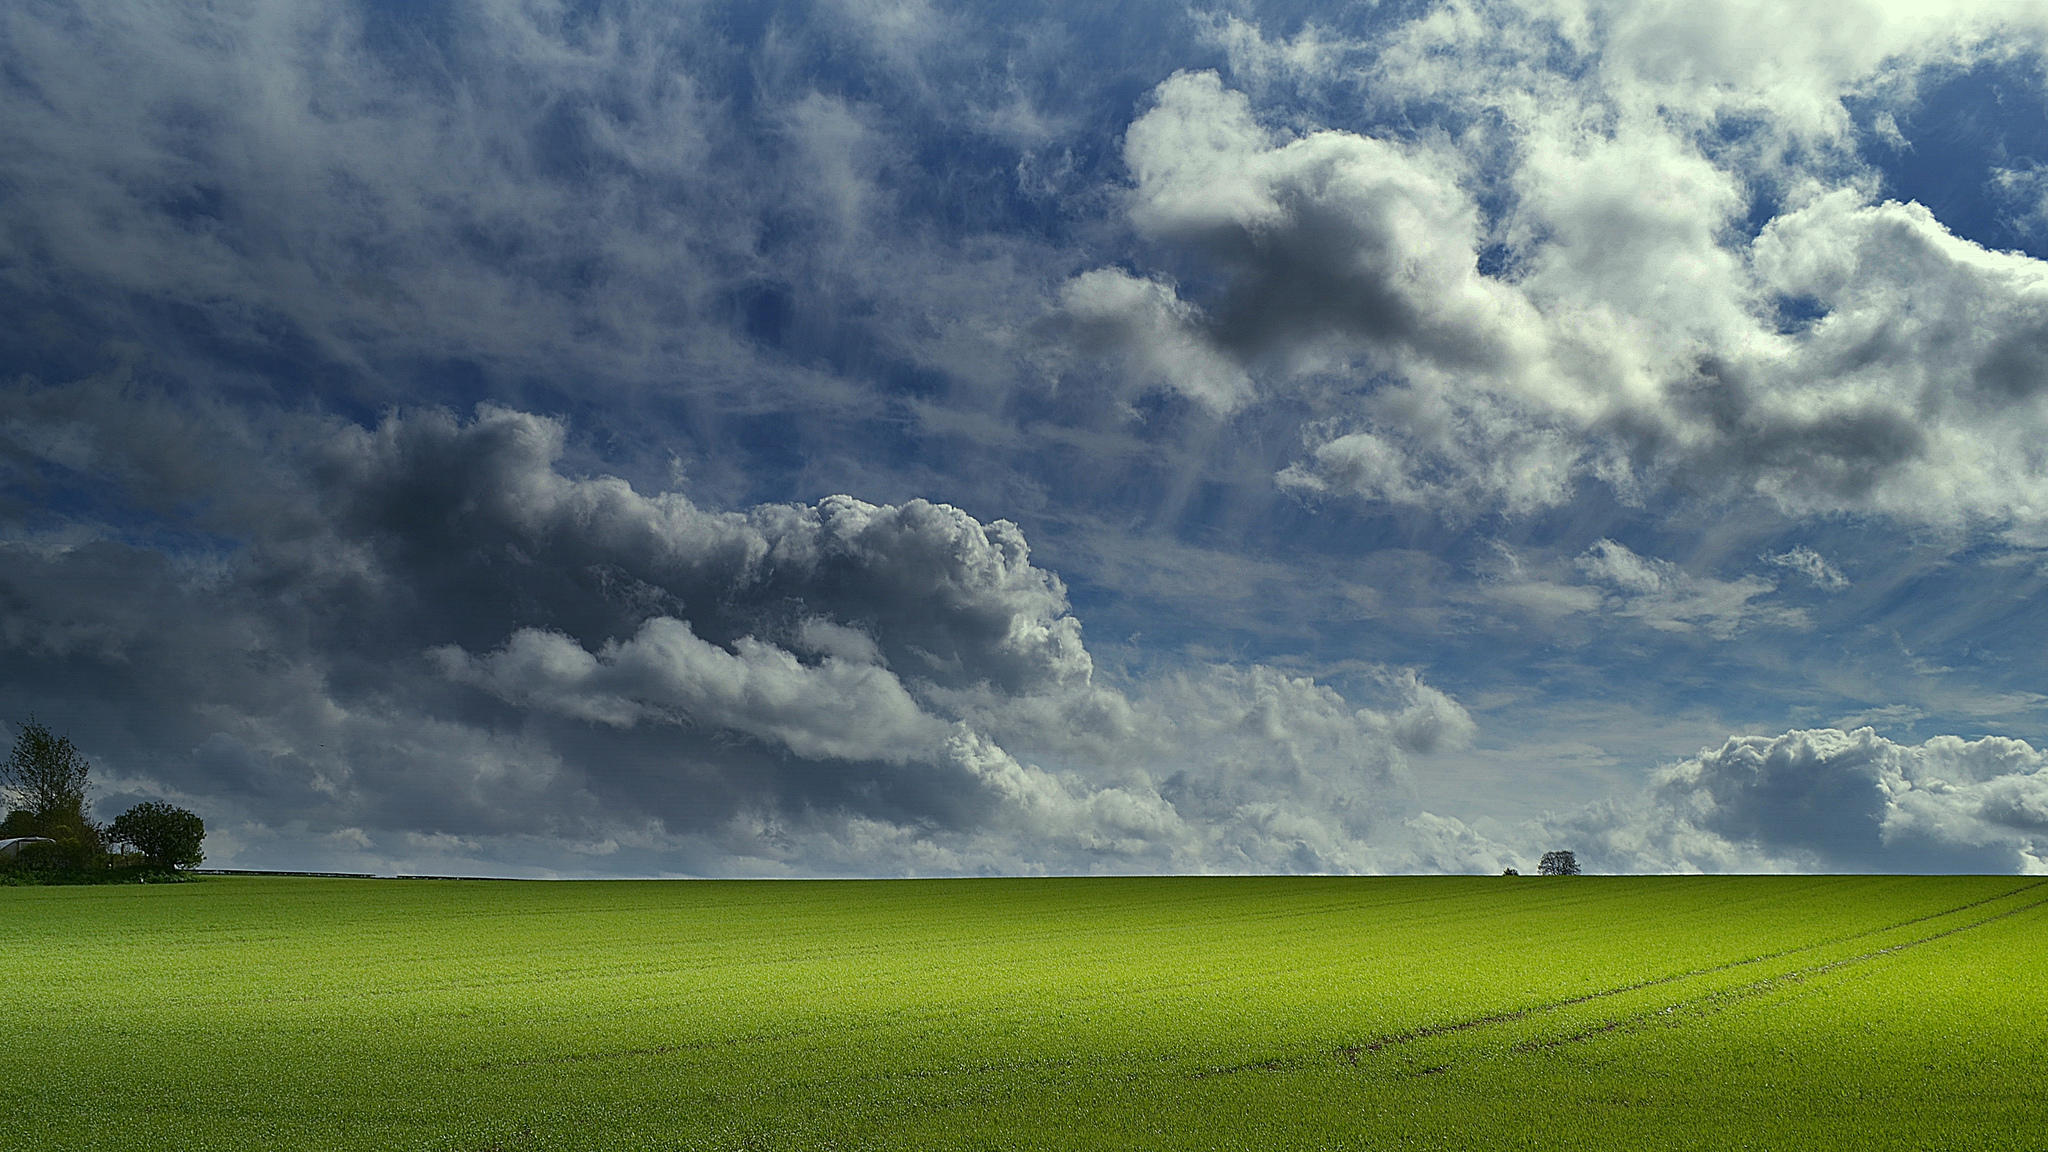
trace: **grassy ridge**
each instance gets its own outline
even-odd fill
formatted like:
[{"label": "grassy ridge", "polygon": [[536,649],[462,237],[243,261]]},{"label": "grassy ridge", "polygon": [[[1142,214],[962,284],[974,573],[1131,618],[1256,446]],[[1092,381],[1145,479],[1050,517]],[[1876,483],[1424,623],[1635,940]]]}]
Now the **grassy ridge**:
[{"label": "grassy ridge", "polygon": [[1559,1148],[2035,1148],[2048,1117],[2037,1066],[2048,1040],[2048,884],[2028,878],[1316,878],[561,884],[236,878],[161,888],[0,890],[0,1036],[0,1146],[76,1148]]}]

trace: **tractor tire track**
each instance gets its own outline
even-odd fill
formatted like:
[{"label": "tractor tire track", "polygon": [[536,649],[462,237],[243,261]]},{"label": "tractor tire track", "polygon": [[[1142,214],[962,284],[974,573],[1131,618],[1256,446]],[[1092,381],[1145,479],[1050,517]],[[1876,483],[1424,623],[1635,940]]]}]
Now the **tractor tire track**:
[{"label": "tractor tire track", "polygon": [[[1634,1013],[1565,1036],[1516,1044],[1511,1051],[1532,1052],[1558,1048],[1643,1023],[1656,1017],[1697,1010],[1716,1011],[1763,996],[1785,985],[1805,983],[1808,978],[1895,954],[2048,905],[2048,896],[2004,910],[1967,924],[1954,926],[1916,939],[1761,979],[1735,988],[1723,989],[1675,1002],[1658,1009]],[[2017,890],[2022,892],[2043,882]]]},{"label": "tractor tire track", "polygon": [[[1979,907],[2018,896],[2048,883],[2042,879],[1969,902],[1901,921],[1725,963],[1647,979],[1524,1008],[1499,1011],[1462,1020],[1403,1030],[1337,1048],[1331,1055],[1349,1065],[1358,1065],[1365,1055],[1435,1038],[1506,1024],[1637,991],[1721,973],[1949,917]],[[2048,896],[2033,902],[1914,940],[1760,981],[1744,988],[1784,983],[1794,975],[1810,975],[1878,957],[1986,924],[2048,903]],[[1280,1057],[1208,1069],[1190,1075],[1196,1079],[1256,1071],[1282,1071],[1307,1066],[1312,1058]],[[1622,1024],[1589,1029],[1582,1038],[1604,1034]],[[1678,1003],[1704,1002],[1726,994],[1725,990]],[[1622,1021],[1648,1019],[1665,1009],[1624,1017]],[[1450,1065],[1438,1065],[1424,1071],[1431,1073],[1445,1071]]]}]

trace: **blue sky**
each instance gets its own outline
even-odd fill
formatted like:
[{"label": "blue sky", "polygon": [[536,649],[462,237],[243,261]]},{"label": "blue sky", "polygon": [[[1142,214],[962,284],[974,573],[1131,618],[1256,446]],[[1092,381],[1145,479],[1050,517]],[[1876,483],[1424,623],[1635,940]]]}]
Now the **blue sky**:
[{"label": "blue sky", "polygon": [[2043,586],[2048,544],[2048,18],[2032,5],[1455,4],[383,3],[30,3],[0,14],[0,718],[41,717],[93,758],[100,816],[157,797],[201,811],[216,864],[547,875],[863,875],[1127,871],[1497,871],[1569,846],[1592,871],[2041,871],[2048,868]]}]

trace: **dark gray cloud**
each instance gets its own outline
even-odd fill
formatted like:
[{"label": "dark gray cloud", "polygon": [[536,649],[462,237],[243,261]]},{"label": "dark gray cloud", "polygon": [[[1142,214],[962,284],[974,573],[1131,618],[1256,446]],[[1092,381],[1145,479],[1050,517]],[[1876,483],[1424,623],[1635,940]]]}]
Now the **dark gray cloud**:
[{"label": "dark gray cloud", "polygon": [[466,425],[441,412],[387,421],[375,432],[347,430],[323,451],[324,500],[339,531],[375,552],[371,581],[418,600],[422,618],[405,620],[407,635],[475,647],[504,640],[491,631],[509,617],[592,644],[626,635],[654,613],[685,614],[700,637],[721,645],[755,634],[787,644],[858,642],[817,628],[818,620],[870,639],[883,663],[946,686],[988,682],[1013,693],[1089,674],[1089,661],[1057,577],[1031,565],[1023,535],[1008,521],[982,525],[955,508],[918,501],[882,508],[841,495],[810,506],[769,505],[741,514],[706,512],[675,492],[646,498],[615,477],[570,479],[555,469],[564,444],[560,422],[490,407]]},{"label": "dark gray cloud", "polygon": [[[186,514],[151,517],[216,541],[203,566],[105,524],[80,538],[7,541],[7,702],[64,717],[121,712],[127,727],[80,734],[119,797],[171,794],[217,814],[220,860],[268,861],[288,843],[327,861],[521,867],[553,839],[571,847],[546,867],[601,871],[1189,868],[1346,869],[1399,866],[1404,840],[1368,845],[1406,812],[1407,756],[1469,740],[1473,723],[1456,702],[1409,671],[1381,674],[1385,712],[1358,709],[1328,686],[1256,666],[1195,668],[1121,687],[1100,682],[1059,578],[1034,564],[1020,529],[925,501],[879,506],[845,496],[717,513],[675,492],[646,495],[616,477],[565,474],[563,422],[487,404],[467,421],[440,410],[386,416],[374,429],[324,418],[231,428],[225,443],[266,446],[246,470],[224,464],[185,486]],[[11,405],[14,457],[55,483],[106,483],[106,507],[122,513],[209,451],[198,443],[85,473],[65,464],[120,459],[126,419],[101,420],[94,384],[26,393]]]}]

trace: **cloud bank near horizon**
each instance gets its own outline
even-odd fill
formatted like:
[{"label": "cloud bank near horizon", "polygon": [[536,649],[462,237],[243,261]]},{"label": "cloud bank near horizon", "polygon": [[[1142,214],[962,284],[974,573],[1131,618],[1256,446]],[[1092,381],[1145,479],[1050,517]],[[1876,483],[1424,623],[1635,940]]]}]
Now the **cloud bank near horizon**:
[{"label": "cloud bank near horizon", "polygon": [[[1743,738],[1673,769],[1639,798],[1531,823],[1503,842],[1416,804],[1412,776],[1477,735],[1469,711],[1410,669],[1379,669],[1376,706],[1358,705],[1327,685],[1263,665],[1187,664],[1145,675],[1099,676],[1058,576],[1034,564],[1019,528],[924,501],[881,507],[846,497],[717,513],[672,492],[645,496],[614,476],[565,476],[561,422],[487,405],[466,422],[439,411],[387,418],[374,429],[316,421],[288,471],[258,477],[208,525],[247,542],[207,569],[152,572],[146,612],[81,633],[66,613],[92,584],[148,568],[152,551],[112,539],[47,543],[17,568],[9,641],[18,658],[49,669],[59,699],[97,682],[104,706],[159,701],[157,716],[128,708],[135,731],[96,734],[116,796],[165,795],[211,810],[229,859],[269,859],[265,836],[299,836],[288,852],[344,866],[395,860],[416,868],[534,866],[533,845],[562,842],[581,855],[546,868],[723,874],[1094,871],[1489,871],[1528,863],[1551,839],[1573,839],[1591,865],[1626,870],[1885,867],[1894,859],[2039,870],[2048,790],[2040,755],[2019,740],[1943,738],[1907,748],[1863,730]],[[1656,586],[1661,576],[1615,545],[1598,556],[1616,583]],[[164,743],[156,724],[193,742],[179,756],[149,763],[122,743]]]}]

